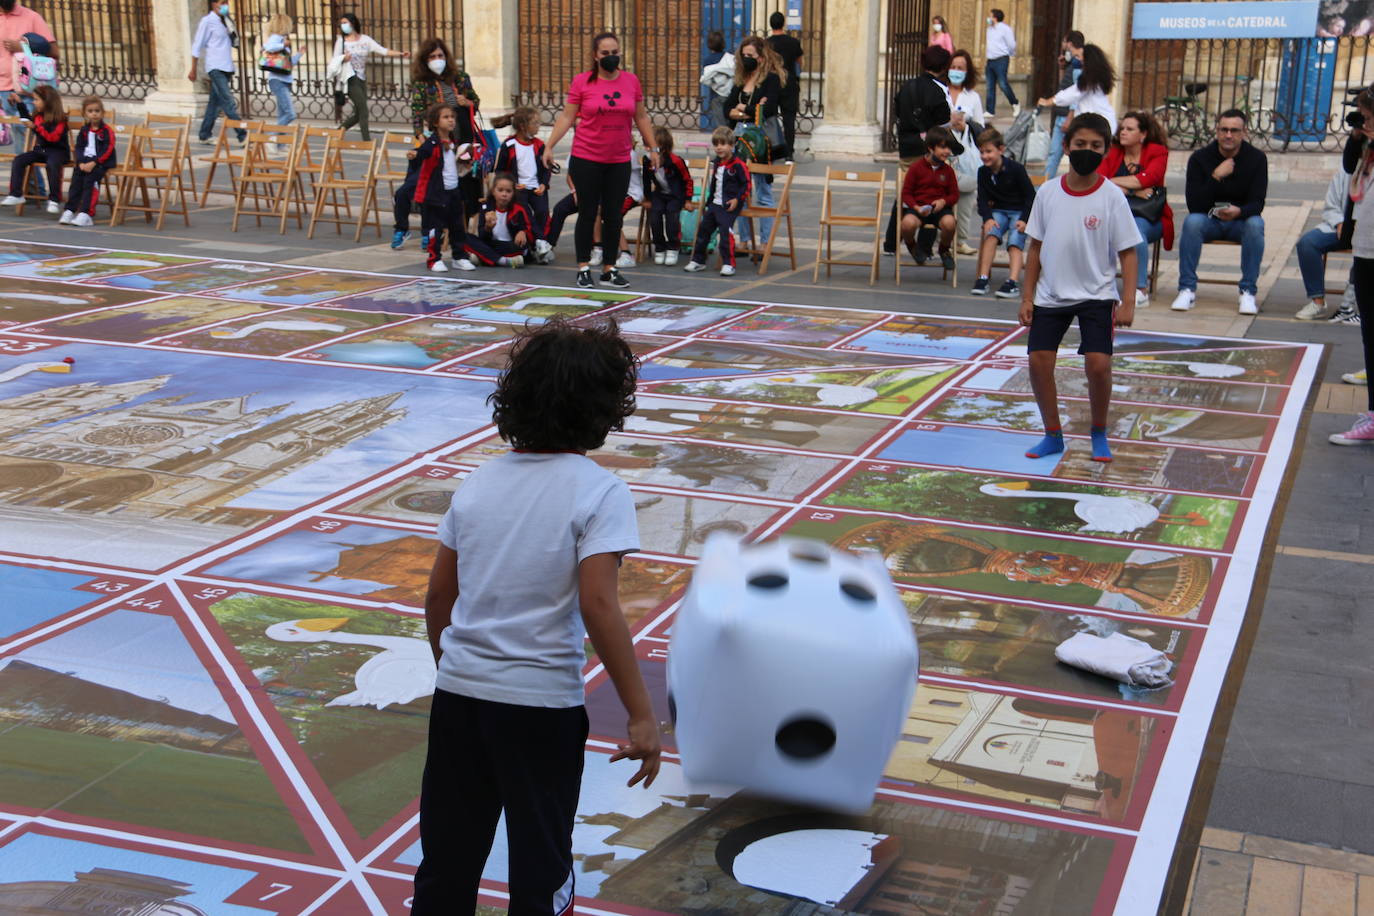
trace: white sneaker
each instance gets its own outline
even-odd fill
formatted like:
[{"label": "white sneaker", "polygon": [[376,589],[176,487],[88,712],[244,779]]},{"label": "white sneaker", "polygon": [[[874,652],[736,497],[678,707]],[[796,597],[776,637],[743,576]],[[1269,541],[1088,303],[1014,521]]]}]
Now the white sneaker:
[{"label": "white sneaker", "polygon": [[452,265],[455,269],[466,271],[475,271],[477,268],[468,258],[460,258],[453,260]]},{"label": "white sneaker", "polygon": [[591,266],[599,266],[603,264],[603,249],[599,246],[594,246],[592,249],[590,258],[588,264]]},{"label": "white sneaker", "polygon": [[666,252],[660,251],[655,251],[653,259],[655,265],[664,265],[666,261]]},{"label": "white sneaker", "polygon": [[1137,288],[1135,295],[1135,308],[1138,310],[1148,308],[1150,304],[1150,298],[1148,292]]},{"label": "white sneaker", "polygon": [[1018,117],[1021,112],[1021,106],[1019,102],[1013,103],[1012,110],[1013,118]]},{"label": "white sneaker", "polygon": [[1293,316],[1299,320],[1319,320],[1328,318],[1335,313],[1337,307],[1330,306],[1324,303],[1320,304],[1310,300]]},{"label": "white sneaker", "polygon": [[91,227],[94,222],[91,216],[87,213],[77,213],[70,224],[77,227]]},{"label": "white sneaker", "polygon": [[542,256],[547,255],[552,253],[553,249],[549,242],[543,239],[537,239],[534,245],[535,251],[537,255]]},{"label": "white sneaker", "polygon": [[442,258],[434,262],[428,269],[432,272],[440,273],[449,271],[449,268]]},{"label": "white sneaker", "polygon": [[51,200],[46,203],[46,212],[52,215],[56,215],[62,212],[62,207],[60,203]]},{"label": "white sneaker", "polygon": [[615,263],[615,267],[619,269],[628,269],[636,267],[636,263],[631,254],[627,251],[621,251]]},{"label": "white sneaker", "polygon": [[64,210],[62,214],[59,218],[58,223],[62,225],[70,224],[73,220],[76,214],[71,211]]},{"label": "white sneaker", "polygon": [[698,272],[706,270],[706,265],[702,263],[693,260],[688,262],[684,267],[684,271],[689,272]]},{"label": "white sneaker", "polygon": [[1239,314],[1246,315],[1258,315],[1259,309],[1254,293],[1242,292],[1239,296],[1239,303],[1238,308]]},{"label": "white sneaker", "polygon": [[0,200],[0,206],[19,206],[25,202],[25,198],[12,195],[8,195],[2,200]]},{"label": "white sneaker", "polygon": [[670,266],[676,265],[679,261],[679,252],[676,250],[670,250],[665,253],[665,257],[664,264]]},{"label": "white sneaker", "polygon": [[1368,386],[1367,375],[1367,370],[1362,370],[1352,373],[1346,373],[1341,376],[1343,382],[1351,385],[1364,386]]},{"label": "white sneaker", "polygon": [[735,265],[725,264],[720,269],[720,276],[733,276],[736,272]]},{"label": "white sneaker", "polygon": [[1194,290],[1180,290],[1178,294],[1171,304],[1171,309],[1175,311],[1187,311],[1194,308],[1196,295]]}]

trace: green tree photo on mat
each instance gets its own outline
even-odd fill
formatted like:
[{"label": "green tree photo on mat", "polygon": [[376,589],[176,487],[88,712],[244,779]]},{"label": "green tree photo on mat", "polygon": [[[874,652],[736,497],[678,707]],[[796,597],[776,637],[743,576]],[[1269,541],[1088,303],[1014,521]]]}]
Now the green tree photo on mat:
[{"label": "green tree photo on mat", "polygon": [[841,370],[787,373],[762,377],[721,380],[676,382],[660,385],[658,391],[662,393],[726,399],[740,399],[803,407],[830,407],[893,416],[904,414],[955,371],[954,367],[933,365],[876,370]]},{"label": "green tree photo on mat", "polygon": [[[371,644],[330,642],[330,633],[346,633],[351,638],[412,638],[428,651],[423,619],[417,617],[240,592],[215,604],[210,610],[266,692],[294,736],[359,833],[365,839],[416,798],[425,751],[432,678],[424,695],[406,703],[376,707],[328,704],[355,691],[358,668],[385,649]],[[266,634],[272,625],[301,619],[321,634],[317,641],[279,641]]]}]

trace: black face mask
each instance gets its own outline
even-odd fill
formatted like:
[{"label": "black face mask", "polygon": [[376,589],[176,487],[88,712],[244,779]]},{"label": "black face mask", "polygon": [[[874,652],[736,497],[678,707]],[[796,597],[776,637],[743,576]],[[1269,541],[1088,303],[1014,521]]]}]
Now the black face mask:
[{"label": "black face mask", "polygon": [[0,10],[2,10],[6,13],[11,13],[16,5],[16,0],[0,0]]},{"label": "black face mask", "polygon": [[599,59],[599,66],[608,73],[612,73],[619,69],[621,59],[619,55],[611,54]]},{"label": "black face mask", "polygon": [[1076,174],[1086,177],[1096,172],[1104,157],[1102,153],[1087,149],[1078,149],[1067,152],[1071,168]]},{"label": "black face mask", "polygon": [[742,60],[742,66],[746,72],[752,72],[756,70],[759,63],[756,58],[744,57]]}]

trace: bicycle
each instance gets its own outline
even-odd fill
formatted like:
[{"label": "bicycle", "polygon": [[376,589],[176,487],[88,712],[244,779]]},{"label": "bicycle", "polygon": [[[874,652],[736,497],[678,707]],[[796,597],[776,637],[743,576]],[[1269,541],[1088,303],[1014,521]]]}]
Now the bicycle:
[{"label": "bicycle", "polygon": [[1271,133],[1281,132],[1284,118],[1271,108],[1266,108],[1251,104],[1251,88],[1254,78],[1247,75],[1241,75],[1236,78],[1239,88],[1244,93],[1237,99],[1233,98],[1234,107],[1245,114],[1249,133],[1252,139],[1259,141],[1267,140]]},{"label": "bicycle", "polygon": [[1163,104],[1154,108],[1152,113],[1157,121],[1164,127],[1171,141],[1190,149],[1209,143],[1213,137],[1212,125],[1200,97],[1207,89],[1207,84],[1198,82],[1183,82],[1184,96],[1166,96]]}]

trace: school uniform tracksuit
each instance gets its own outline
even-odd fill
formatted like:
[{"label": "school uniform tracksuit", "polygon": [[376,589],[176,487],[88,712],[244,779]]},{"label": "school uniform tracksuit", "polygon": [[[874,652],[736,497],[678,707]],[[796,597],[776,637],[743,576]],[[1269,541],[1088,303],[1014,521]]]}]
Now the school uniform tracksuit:
[{"label": "school uniform tracksuit", "polygon": [[[503,141],[498,151],[494,172],[507,172],[516,177],[516,192],[515,203],[525,208],[531,219],[537,238],[544,239],[549,228],[550,216],[548,201],[551,173],[543,161],[545,145],[538,137],[527,142],[515,136],[510,136]],[[544,193],[536,195],[535,190],[542,185],[545,189]]]},{"label": "school uniform tracksuit", "polygon": [[[116,165],[116,146],[114,130],[108,125],[102,123],[99,127],[83,126],[77,136],[76,149],[76,164],[69,187],[66,211],[73,213],[84,213],[94,217],[99,197],[101,182],[107,171]],[[84,171],[79,167],[88,162],[96,163],[90,171]]]},{"label": "school uniform tracksuit", "polygon": [[653,169],[647,156],[643,160],[644,189],[650,203],[650,230],[656,252],[677,251],[681,244],[681,212],[686,203],[693,198],[694,186],[690,172],[683,159],[675,154],[670,154],[660,170]]},{"label": "school uniform tracksuit", "polygon": [[452,187],[448,187],[444,174],[445,156],[455,154],[456,141],[442,141],[435,135],[430,135],[417,150],[414,161],[419,163],[413,200],[421,205],[421,223],[427,255],[427,266],[431,267],[441,259],[445,233],[455,259],[465,257],[466,232],[463,200],[456,169],[452,177]]},{"label": "school uniform tracksuit", "polygon": [[48,198],[56,203],[62,200],[61,189],[62,167],[71,160],[68,133],[68,123],[65,117],[56,122],[49,122],[41,118],[34,118],[35,145],[32,150],[19,154],[13,159],[9,190],[9,196],[23,197],[24,178],[30,166],[41,163],[46,167]]},{"label": "school uniform tracksuit", "polygon": [[[497,266],[501,257],[519,256],[532,259],[534,253],[533,248],[536,235],[533,219],[529,210],[514,201],[506,211],[498,210],[493,201],[489,200],[480,207],[478,218],[478,236],[467,236],[464,246],[465,250],[477,263],[487,266]],[[526,241],[523,247],[515,245],[514,238],[521,232],[525,233]],[[496,214],[496,226],[488,227],[486,218],[488,213]]]},{"label": "school uniform tracksuit", "polygon": [[[744,162],[732,154],[724,160],[717,160],[712,168],[710,180],[704,200],[705,208],[697,235],[692,260],[704,265],[711,233],[720,230],[719,249],[723,264],[735,266],[735,248],[731,228],[748,202],[751,185],[750,173]],[[734,200],[736,205],[730,210],[725,205]]]}]

